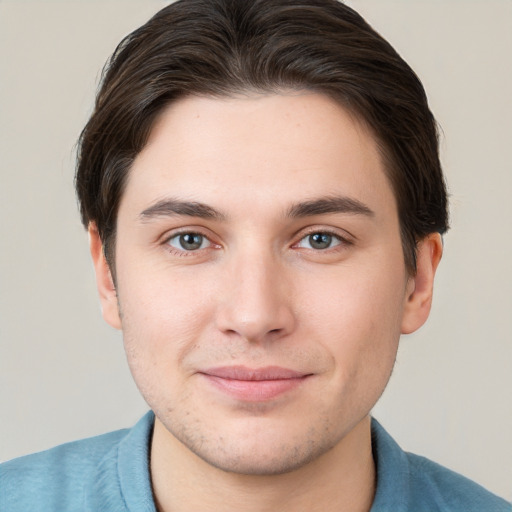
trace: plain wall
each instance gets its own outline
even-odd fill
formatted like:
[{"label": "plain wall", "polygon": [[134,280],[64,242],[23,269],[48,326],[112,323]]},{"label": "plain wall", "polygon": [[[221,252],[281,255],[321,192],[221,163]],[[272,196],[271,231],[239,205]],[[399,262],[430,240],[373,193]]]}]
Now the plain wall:
[{"label": "plain wall", "polygon": [[[85,233],[80,224],[73,191],[74,143],[91,110],[101,67],[119,40],[167,3],[155,0],[81,1],[0,0],[0,461],[68,441],[132,425],[147,408],[131,380],[124,356],[120,334],[105,325],[101,317]],[[433,309],[429,323],[417,333],[403,338],[391,383],[373,413],[405,449],[422,454],[468,476],[507,499],[512,499],[512,214],[512,100],[512,3],[508,0],[430,1],[352,0],[353,4],[397,49],[423,80],[434,112],[442,128],[442,155],[451,197],[451,230],[445,238],[445,254],[438,273]]]}]

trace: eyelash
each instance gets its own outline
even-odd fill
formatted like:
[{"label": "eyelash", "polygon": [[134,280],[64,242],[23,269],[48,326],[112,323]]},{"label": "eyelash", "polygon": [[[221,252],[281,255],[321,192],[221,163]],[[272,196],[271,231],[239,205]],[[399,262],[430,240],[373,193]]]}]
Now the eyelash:
[{"label": "eyelash", "polygon": [[[204,251],[220,246],[219,244],[215,244],[208,236],[199,230],[182,230],[184,231],[174,232],[170,236],[166,237],[163,243],[166,247],[167,251],[176,256],[181,257],[193,257],[200,253],[204,254]],[[308,232],[304,233],[298,241],[291,245],[292,248],[296,248],[302,250],[312,251],[316,253],[331,253],[342,250],[348,246],[352,246],[354,242],[338,233],[328,229],[317,229],[309,229]],[[193,249],[194,250],[179,249],[171,245],[170,241],[184,235],[195,235],[201,237],[209,243],[208,247]],[[316,235],[326,235],[337,241],[336,245],[320,249],[300,247],[300,244],[309,237]]]},{"label": "eyelash", "polygon": [[[163,243],[167,250],[169,252],[175,256],[182,257],[189,257],[194,256],[198,253],[210,249],[219,244],[216,244],[205,234],[198,230],[182,230],[184,231],[174,232],[170,236],[166,237]],[[170,244],[171,240],[172,240],[184,235],[197,235],[201,237],[209,243],[209,246],[204,248],[200,248],[193,250],[179,249],[174,247]]]},{"label": "eyelash", "polygon": [[313,228],[301,236],[300,240],[291,246],[294,247],[300,248],[299,245],[301,242],[314,235],[327,235],[338,241],[337,245],[332,246],[322,249],[304,248],[304,249],[313,251],[319,253],[328,252],[330,253],[341,250],[348,246],[353,245],[353,241],[344,236],[340,235],[339,233],[332,230],[326,229],[315,229]]}]

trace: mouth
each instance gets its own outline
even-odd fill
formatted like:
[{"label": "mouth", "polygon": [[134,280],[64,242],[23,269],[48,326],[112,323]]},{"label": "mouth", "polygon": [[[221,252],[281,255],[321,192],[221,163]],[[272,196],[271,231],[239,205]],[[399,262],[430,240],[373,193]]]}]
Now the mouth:
[{"label": "mouth", "polygon": [[312,375],[281,367],[271,366],[254,369],[243,366],[226,366],[224,367],[210,368],[199,373],[205,377],[210,384],[223,393],[241,401],[256,402],[268,401],[293,390],[302,385],[305,380]]}]

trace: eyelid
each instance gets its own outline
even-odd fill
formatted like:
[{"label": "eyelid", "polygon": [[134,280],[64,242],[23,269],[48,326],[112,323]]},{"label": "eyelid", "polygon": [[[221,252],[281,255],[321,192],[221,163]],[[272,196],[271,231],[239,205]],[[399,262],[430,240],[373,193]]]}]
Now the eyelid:
[{"label": "eyelid", "polygon": [[[203,252],[213,248],[220,248],[220,244],[214,241],[214,237],[204,228],[197,226],[184,226],[182,227],[170,230],[160,237],[158,244],[164,246],[166,250],[177,255],[184,256],[192,256]],[[171,245],[169,240],[184,234],[196,234],[201,236],[209,242],[208,247],[201,248],[194,250],[190,250],[180,249]]]},{"label": "eyelid", "polygon": [[[319,233],[314,233],[307,235],[300,239],[296,246],[297,247],[316,251],[325,252],[335,248],[345,243],[339,236],[324,232],[317,232]],[[312,248],[309,242],[310,237],[316,234],[328,235],[331,239],[333,243],[332,243],[327,247],[322,249],[313,247]],[[301,245],[304,243],[308,243],[310,245],[309,247]]]},{"label": "eyelid", "polygon": [[356,241],[356,237],[349,232],[338,228],[329,227],[318,225],[314,225],[300,230],[294,238],[297,241],[292,244],[292,247],[296,247],[303,239],[313,234],[320,233],[327,234],[336,238],[344,245],[351,245]]},{"label": "eyelid", "polygon": [[[195,252],[210,247],[212,244],[211,240],[207,237],[200,233],[192,232],[193,231],[187,232],[173,234],[168,238],[166,243],[175,249],[179,251],[188,252]],[[175,239],[180,239],[178,238],[184,235],[192,235],[201,237],[202,239],[201,247],[194,249],[186,250],[188,249],[178,247],[171,242]],[[208,247],[202,247],[204,242],[208,243]]]},{"label": "eyelid", "polygon": [[172,238],[184,234],[197,234],[202,236],[206,238],[213,243],[212,238],[213,238],[209,231],[199,226],[193,225],[191,226],[185,226],[174,228],[169,229],[163,234],[158,237],[158,242],[164,244],[168,242]]},{"label": "eyelid", "polygon": [[[214,248],[222,248],[221,244],[215,241],[215,236],[212,236],[210,231],[200,226],[183,226],[168,231],[160,237],[158,244],[165,246],[166,249],[177,254],[190,256]],[[299,229],[293,237],[294,241],[289,247],[302,249],[298,245],[308,236],[318,233],[327,234],[337,239],[340,242],[331,247],[322,250],[303,248],[304,249],[319,252],[327,252],[352,245],[356,242],[356,237],[346,230],[329,226],[315,225]],[[180,249],[172,246],[169,241],[173,238],[183,234],[198,234],[205,238],[209,243],[208,247],[191,250]]]}]

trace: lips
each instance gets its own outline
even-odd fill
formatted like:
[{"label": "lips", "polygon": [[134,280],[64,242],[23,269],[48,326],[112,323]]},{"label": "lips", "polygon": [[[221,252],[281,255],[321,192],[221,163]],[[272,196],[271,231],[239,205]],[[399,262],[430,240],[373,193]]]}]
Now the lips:
[{"label": "lips", "polygon": [[243,366],[227,366],[225,367],[210,368],[204,371],[200,372],[212,386],[214,386],[217,390],[238,400],[255,402],[260,401],[268,401],[293,390],[300,386],[311,375],[285,368],[275,366],[271,366],[254,369]]}]

